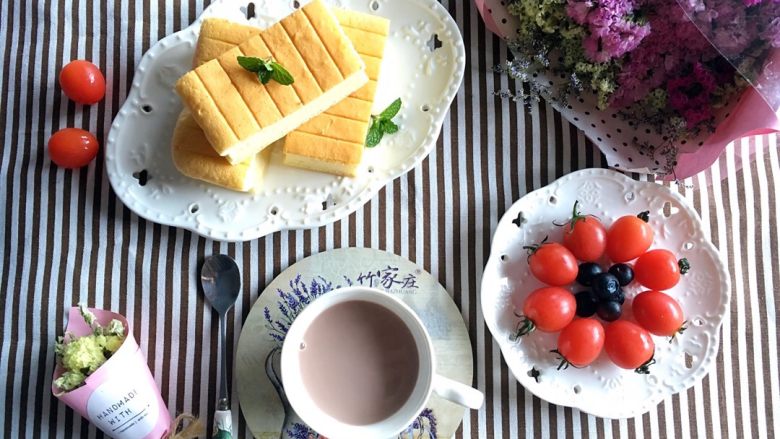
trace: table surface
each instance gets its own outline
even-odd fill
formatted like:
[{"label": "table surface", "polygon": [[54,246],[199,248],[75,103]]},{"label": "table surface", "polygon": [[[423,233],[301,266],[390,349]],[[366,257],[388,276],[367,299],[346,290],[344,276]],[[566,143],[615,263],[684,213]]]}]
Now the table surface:
[{"label": "table surface", "polygon": [[[198,290],[196,274],[205,255],[220,252],[231,254],[243,269],[243,293],[231,317],[227,340],[234,347],[243,322],[259,292],[282,269],[310,254],[347,246],[382,248],[408,258],[434,274],[453,297],[469,327],[475,355],[475,384],[487,395],[484,408],[467,416],[457,437],[641,436],[664,437],[761,437],[780,430],[780,391],[778,387],[777,290],[780,285],[779,205],[780,171],[776,137],[760,137],[737,142],[713,169],[671,188],[679,190],[701,215],[731,272],[733,289],[730,313],[725,320],[717,365],[700,384],[663,402],[653,411],[633,419],[617,421],[599,419],[536,399],[512,378],[484,324],[478,304],[480,278],[496,222],[513,201],[573,170],[606,165],[598,151],[574,128],[543,102],[530,108],[494,97],[492,92],[516,85],[488,70],[506,58],[506,47],[485,29],[470,1],[444,0],[462,31],[468,54],[466,78],[446,121],[435,151],[419,167],[392,182],[359,211],[343,220],[319,229],[278,233],[244,244],[225,244],[142,220],[122,205],[110,189],[101,155],[87,168],[71,172],[52,166],[44,147],[52,131],[72,125],[96,132],[101,144],[131,82],[135,65],[152,43],[192,22],[209,2],[200,0],[43,1],[17,0],[0,3],[1,119],[2,147],[0,225],[0,382],[0,437],[95,437],[95,429],[51,396],[50,381],[54,365],[53,340],[62,332],[67,306],[80,302],[117,311],[134,323],[134,331],[172,414],[193,413],[211,417],[218,395],[216,317]],[[90,58],[103,68],[108,80],[107,100],[86,109],[66,100],[55,83],[61,65],[74,58]],[[242,418],[236,414],[238,437],[250,436]]]}]

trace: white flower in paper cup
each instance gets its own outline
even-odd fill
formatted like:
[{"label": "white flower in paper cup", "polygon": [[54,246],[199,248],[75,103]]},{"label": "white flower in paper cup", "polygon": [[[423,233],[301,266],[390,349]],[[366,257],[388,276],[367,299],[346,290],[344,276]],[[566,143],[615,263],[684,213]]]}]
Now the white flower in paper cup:
[{"label": "white flower in paper cup", "polygon": [[157,439],[167,436],[171,425],[170,415],[138,344],[125,317],[109,311],[93,309],[80,306],[70,308],[68,324],[63,337],[58,338],[55,347],[57,361],[52,383],[52,391],[54,395],[109,436],[119,439]]}]

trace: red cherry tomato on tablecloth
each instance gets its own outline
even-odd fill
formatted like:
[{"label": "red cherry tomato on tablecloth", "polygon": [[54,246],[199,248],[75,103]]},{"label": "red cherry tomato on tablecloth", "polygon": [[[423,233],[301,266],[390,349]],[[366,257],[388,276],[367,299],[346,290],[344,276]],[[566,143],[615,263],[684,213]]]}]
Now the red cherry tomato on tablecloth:
[{"label": "red cherry tomato on tablecloth", "polygon": [[608,257],[615,263],[620,263],[629,261],[638,257],[647,251],[652,244],[654,235],[652,229],[648,223],[648,212],[643,212],[636,216],[627,215],[617,219],[608,230],[606,250]]},{"label": "red cherry tomato on tablecloth", "polygon": [[634,265],[635,279],[642,285],[648,288],[656,290],[666,290],[675,286],[679,281],[681,273],[680,263],[672,252],[662,249],[655,249],[641,255],[636,261]]},{"label": "red cherry tomato on tablecloth", "polygon": [[79,168],[85,166],[91,162],[97,154],[99,146],[96,138],[89,132],[81,129],[73,128],[65,128],[53,134],[48,143],[49,154],[52,161],[60,167],[69,168]]},{"label": "red cherry tomato on tablecloth", "polygon": [[530,255],[528,259],[531,272],[538,280],[548,285],[557,286],[563,286],[572,283],[576,278],[578,271],[577,260],[567,248],[560,244],[556,243],[548,243],[544,241],[538,245],[528,246],[524,247],[529,251]]},{"label": "red cherry tomato on tablecloth", "polygon": [[515,337],[526,335],[536,329],[545,332],[557,332],[567,326],[575,316],[576,308],[576,301],[571,291],[558,287],[544,287],[533,291],[523,300],[521,296],[514,295],[512,299],[516,310],[522,309],[522,318],[516,331]]},{"label": "red cherry tomato on tablecloth", "polygon": [[648,367],[652,362],[655,349],[655,345],[649,332],[638,325],[625,320],[618,320],[608,325],[605,330],[605,349],[611,361],[619,367],[626,369],[633,369],[638,373],[649,373]]},{"label": "red cherry tomato on tablecloth", "polygon": [[80,60],[70,62],[60,71],[59,81],[63,91],[70,99],[78,103],[88,105],[96,103],[104,98],[106,85],[105,79],[98,67],[88,61]]},{"label": "red cherry tomato on tablecloth", "polygon": [[564,225],[563,244],[579,261],[593,262],[602,257],[606,247],[606,230],[599,220],[593,216],[583,215],[577,210],[578,203],[575,201],[571,219]]},{"label": "red cherry tomato on tablecloth", "polygon": [[558,347],[556,352],[562,357],[562,361],[558,368],[566,367],[568,364],[578,367],[583,367],[592,363],[599,355],[603,348],[605,340],[605,333],[602,324],[593,318],[575,319],[559,333],[558,340]]},{"label": "red cherry tomato on tablecloth", "polygon": [[675,337],[675,335],[684,331],[684,316],[682,308],[676,300],[667,294],[657,291],[646,291],[637,295],[632,302],[632,309],[634,317],[640,325],[654,335]]}]

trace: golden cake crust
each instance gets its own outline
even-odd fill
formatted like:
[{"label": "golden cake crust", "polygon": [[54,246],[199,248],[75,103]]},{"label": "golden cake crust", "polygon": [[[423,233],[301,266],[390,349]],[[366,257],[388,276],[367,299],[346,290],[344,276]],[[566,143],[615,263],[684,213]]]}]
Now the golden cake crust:
[{"label": "golden cake crust", "polygon": [[[261,150],[367,83],[363,62],[328,8],[319,0],[315,0],[269,28],[259,31],[249,26],[228,25],[222,20],[207,20],[203,23],[201,35],[195,61],[200,66],[182,77],[177,83],[176,90],[219,155],[228,157],[230,163],[236,163]],[[238,52],[248,56],[264,58],[271,56],[291,73],[296,80],[291,87],[272,81],[264,85],[259,82],[256,74],[236,67]],[[236,51],[232,49],[215,59],[201,63],[203,57],[210,56],[230,42],[245,38]],[[265,91],[251,91],[250,83],[254,79],[254,88]],[[266,108],[272,103],[276,110]]]},{"label": "golden cake crust", "polygon": [[233,166],[224,158],[218,155],[208,141],[189,111],[184,110],[179,117],[175,128],[172,143],[172,156],[174,164],[179,171],[186,176],[238,191],[249,191],[255,187],[258,174],[262,172],[261,164],[256,163],[254,159]]}]

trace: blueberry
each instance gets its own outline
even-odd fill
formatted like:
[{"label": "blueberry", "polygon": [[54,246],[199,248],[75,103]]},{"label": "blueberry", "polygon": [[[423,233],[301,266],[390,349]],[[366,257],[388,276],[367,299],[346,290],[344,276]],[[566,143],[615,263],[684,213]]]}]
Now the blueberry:
[{"label": "blueberry", "polygon": [[613,275],[617,278],[621,286],[626,286],[632,282],[634,278],[634,274],[633,270],[631,266],[627,264],[620,263],[616,264],[609,268],[608,272]]},{"label": "blueberry", "polygon": [[617,294],[615,300],[616,301],[621,305],[623,305],[625,301],[625,295],[622,289],[620,289]]},{"label": "blueberry", "polygon": [[609,273],[600,273],[593,277],[591,287],[596,298],[600,301],[604,301],[615,300],[620,287],[618,280],[615,276]]},{"label": "blueberry", "polygon": [[622,308],[619,302],[613,301],[607,301],[602,303],[598,306],[597,313],[602,320],[610,322],[617,320],[621,316],[622,312]]},{"label": "blueberry", "polygon": [[596,263],[590,262],[580,263],[576,280],[580,285],[587,286],[591,286],[592,280],[595,275],[602,273],[602,268]]},{"label": "blueberry", "polygon": [[589,317],[595,314],[598,305],[598,301],[593,295],[591,291],[582,291],[575,294],[576,306],[576,315],[580,317]]}]

